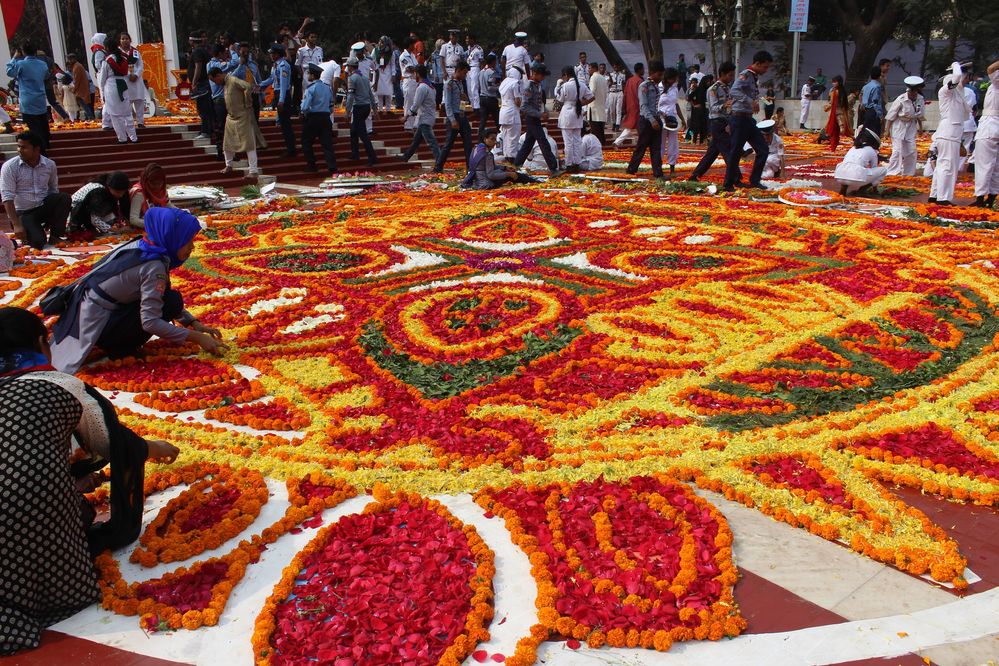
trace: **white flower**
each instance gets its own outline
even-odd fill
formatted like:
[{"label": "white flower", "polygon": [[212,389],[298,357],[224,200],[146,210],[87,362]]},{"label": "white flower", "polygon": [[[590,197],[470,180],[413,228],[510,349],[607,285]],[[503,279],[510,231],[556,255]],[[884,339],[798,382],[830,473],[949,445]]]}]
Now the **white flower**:
[{"label": "white flower", "polygon": [[625,278],[630,280],[643,281],[647,280],[648,278],[616,269],[600,267],[592,264],[589,260],[585,252],[580,252],[575,254],[552,259],[553,262],[584,270],[592,271]]},{"label": "white flower", "polygon": [[282,289],[277,298],[263,300],[255,302],[249,309],[248,315],[251,319],[262,313],[272,312],[278,308],[296,304],[302,302],[308,290],[302,288],[291,288],[287,287]]},{"label": "white flower", "polygon": [[671,232],[676,230],[677,227],[665,225],[664,226],[648,227],[640,228],[633,231],[634,235],[650,235],[663,233],[663,234]]},{"label": "white flower", "polygon": [[201,295],[199,298],[207,300],[247,294],[260,288],[259,286],[241,287],[227,288],[221,288],[209,294]]},{"label": "white flower", "polygon": [[684,238],[683,241],[686,244],[692,245],[709,243],[715,240],[714,236],[706,235],[691,235]]},{"label": "white flower", "polygon": [[307,316],[289,325],[285,328],[279,331],[282,334],[297,334],[311,330],[325,324],[332,323],[343,319],[345,315],[336,316],[329,314],[323,314],[315,317],[311,316]]},{"label": "white flower", "polygon": [[439,255],[430,253],[413,250],[403,246],[393,245],[391,249],[404,255],[405,259],[401,262],[393,265],[381,271],[367,273],[364,277],[378,277],[419,268],[423,268],[445,263],[445,259]]},{"label": "white flower", "polygon": [[458,238],[448,238],[450,242],[458,243],[479,249],[496,252],[522,252],[532,249],[546,247],[571,240],[566,238],[549,238],[542,241],[530,242],[519,242],[511,243],[484,241],[471,241]]},{"label": "white flower", "polygon": [[616,226],[621,222],[618,220],[608,219],[606,220],[600,220],[589,223],[588,226],[592,228],[602,228]]},{"label": "white flower", "polygon": [[532,284],[539,285],[544,283],[542,280],[527,278],[521,275],[502,272],[491,272],[485,274],[475,275],[467,278],[448,280],[440,280],[412,287],[408,290],[412,292],[451,287],[467,284],[494,283],[504,283],[509,284],[513,283]]}]

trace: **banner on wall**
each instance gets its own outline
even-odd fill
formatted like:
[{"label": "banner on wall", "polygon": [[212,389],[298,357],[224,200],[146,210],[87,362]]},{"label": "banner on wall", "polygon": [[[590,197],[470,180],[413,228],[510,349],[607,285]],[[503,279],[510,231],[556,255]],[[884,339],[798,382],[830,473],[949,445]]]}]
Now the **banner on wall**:
[{"label": "banner on wall", "polygon": [[7,39],[10,40],[13,36],[23,16],[24,10],[25,0],[0,0],[0,8],[3,14],[3,20],[5,24]]},{"label": "banner on wall", "polygon": [[809,0],[792,0],[790,18],[788,31],[802,33],[807,32],[808,17],[809,11]]},{"label": "banner on wall", "polygon": [[147,86],[155,92],[156,99],[162,104],[170,98],[170,87],[165,66],[164,47],[163,43],[153,43],[149,44],[140,44],[136,47],[141,54],[144,67],[143,78],[146,82]]}]

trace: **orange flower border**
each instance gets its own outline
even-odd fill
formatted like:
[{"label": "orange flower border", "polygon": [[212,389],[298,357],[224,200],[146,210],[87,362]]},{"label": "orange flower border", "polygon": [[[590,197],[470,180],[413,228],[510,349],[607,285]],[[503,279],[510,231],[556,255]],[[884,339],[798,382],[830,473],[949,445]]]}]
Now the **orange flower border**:
[{"label": "orange flower border", "polygon": [[[476,568],[469,581],[472,593],[470,610],[465,620],[465,631],[457,636],[438,661],[440,666],[459,666],[479,642],[489,639],[488,625],[493,616],[493,580],[495,575],[494,554],[481,538],[475,528],[462,522],[440,503],[417,494],[403,491],[393,492],[380,484],[376,484],[373,491],[375,501],[368,504],[362,512],[367,515],[392,511],[403,503],[433,511],[446,520],[451,527],[462,531],[475,558]],[[252,640],[255,664],[263,666],[271,664],[271,638],[276,628],[274,617],[278,606],[289,596],[306,559],[321,549],[338,526],[338,521],[320,531],[283,571],[280,581],[276,584],[256,620]],[[295,491],[295,495],[300,501],[305,498]],[[289,484],[289,496],[294,492]]]},{"label": "orange flower border", "polygon": [[[99,573],[99,582],[102,592],[102,607],[121,615],[140,615],[140,626],[147,630],[172,629],[194,629],[216,625],[234,587],[242,579],[248,566],[257,560],[267,544],[271,544],[305,520],[328,508],[334,507],[357,494],[356,489],[346,482],[312,473],[309,477],[315,483],[331,487],[335,491],[326,498],[315,498],[306,502],[296,501],[294,488],[302,479],[290,479],[287,484],[292,504],[281,519],[248,540],[242,540],[235,549],[226,555],[197,562],[153,580],[127,584],[122,577],[118,563],[109,550],[96,557],[95,564]],[[205,608],[182,613],[172,606],[155,602],[151,599],[138,600],[137,588],[144,583],[174,584],[183,576],[195,572],[204,565],[222,563],[228,566],[226,576],[211,589],[212,600]],[[206,474],[197,464],[180,471],[155,475],[146,481],[146,491],[161,489],[180,483],[175,478],[197,479]],[[202,462],[201,467],[213,467]]]},{"label": "orange flower border", "polygon": [[[140,545],[130,555],[130,561],[149,568],[158,564],[185,560],[218,547],[250,526],[259,515],[263,504],[267,504],[269,493],[263,475],[258,471],[245,468],[236,470],[218,465],[197,466],[193,473],[201,472],[203,476],[165,506],[145,529],[140,538]],[[227,488],[236,488],[240,494],[234,504],[218,522],[209,528],[182,532],[180,526],[191,516],[202,509],[203,505],[216,493]]]},{"label": "orange flower border", "polygon": [[[529,634],[518,642],[515,653],[506,659],[507,666],[530,666],[536,662],[538,646],[554,634],[586,641],[592,649],[604,646],[653,649],[667,652],[674,642],[696,639],[718,640],[726,636],[738,636],[747,626],[746,620],[738,614],[733,592],[739,573],[732,560],[733,535],[726,520],[719,510],[674,478],[657,474],[651,476],[661,482],[683,488],[690,499],[708,513],[719,524],[715,542],[718,548],[715,558],[721,572],[716,578],[723,584],[719,599],[709,609],[700,612],[701,624],[694,629],[682,626],[667,630],[613,629],[607,632],[580,624],[574,618],[560,614],[556,607],[559,594],[548,565],[550,557],[538,547],[537,539],[526,532],[515,509],[506,507],[490,495],[502,488],[486,487],[475,493],[473,499],[486,511],[502,518],[513,542],[525,552],[531,565],[531,574],[539,588],[535,604],[538,611],[539,623],[532,626]],[[681,557],[681,569],[676,580],[693,580],[697,575],[695,563],[690,557]],[[569,493],[572,483],[525,486],[528,491],[557,487],[562,494]],[[561,523],[556,507],[547,509],[549,524]],[[597,522],[598,541],[610,527]],[[620,596],[623,602],[625,596],[622,589]],[[615,559],[624,554],[620,550]]]}]

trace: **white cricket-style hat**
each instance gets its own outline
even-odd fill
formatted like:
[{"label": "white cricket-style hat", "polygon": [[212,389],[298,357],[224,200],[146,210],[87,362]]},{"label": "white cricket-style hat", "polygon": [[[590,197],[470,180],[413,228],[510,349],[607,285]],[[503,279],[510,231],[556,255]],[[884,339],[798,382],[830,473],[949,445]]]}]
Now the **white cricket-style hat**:
[{"label": "white cricket-style hat", "polygon": [[776,123],[771,119],[767,119],[769,120],[764,120],[757,123],[757,128],[764,132],[773,131]]},{"label": "white cricket-style hat", "polygon": [[351,46],[351,50],[360,50],[365,48],[365,42],[361,41],[355,43]]},{"label": "white cricket-style hat", "polygon": [[911,87],[916,87],[924,84],[924,80],[918,76],[910,76],[905,78],[903,82],[906,86]]},{"label": "white cricket-style hat", "polygon": [[514,36],[519,39],[524,39],[528,36],[526,32],[521,31],[517,32],[516,32]]}]

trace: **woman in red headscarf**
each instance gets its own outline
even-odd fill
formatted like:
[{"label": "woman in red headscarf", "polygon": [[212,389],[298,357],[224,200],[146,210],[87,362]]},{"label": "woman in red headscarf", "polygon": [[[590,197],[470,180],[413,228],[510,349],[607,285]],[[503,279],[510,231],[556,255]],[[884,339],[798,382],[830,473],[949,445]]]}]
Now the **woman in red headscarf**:
[{"label": "woman in red headscarf", "polygon": [[166,174],[162,166],[155,162],[147,165],[138,181],[129,191],[130,202],[129,221],[132,227],[141,229],[145,227],[144,218],[146,211],[151,207],[175,207],[170,204],[167,191]]}]

